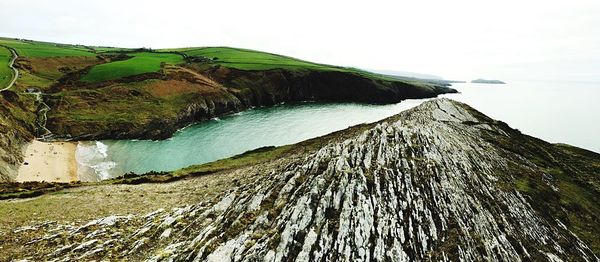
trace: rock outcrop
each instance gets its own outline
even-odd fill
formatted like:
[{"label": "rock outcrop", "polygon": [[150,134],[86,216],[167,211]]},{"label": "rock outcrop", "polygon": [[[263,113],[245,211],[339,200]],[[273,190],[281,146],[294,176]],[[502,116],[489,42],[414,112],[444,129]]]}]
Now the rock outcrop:
[{"label": "rock outcrop", "polygon": [[240,175],[246,182],[232,181],[230,189],[214,198],[190,205],[157,210],[151,213],[104,217],[85,223],[61,224],[50,222],[19,228],[0,237],[9,238],[18,234],[27,247],[14,258],[57,261],[103,259],[123,259],[157,261],[408,261],[419,260],[452,261],[528,261],[599,261],[590,247],[573,232],[569,218],[563,218],[545,210],[536,200],[514,185],[525,176],[540,189],[547,187],[551,194],[562,194],[560,177],[544,171],[536,162],[534,155],[519,154],[497,144],[506,139],[529,139],[531,143],[545,143],[525,136],[499,122],[492,120],[463,104],[445,99],[436,99],[378,123],[371,128],[341,139],[334,139],[315,152],[291,158],[273,167],[258,166]]}]

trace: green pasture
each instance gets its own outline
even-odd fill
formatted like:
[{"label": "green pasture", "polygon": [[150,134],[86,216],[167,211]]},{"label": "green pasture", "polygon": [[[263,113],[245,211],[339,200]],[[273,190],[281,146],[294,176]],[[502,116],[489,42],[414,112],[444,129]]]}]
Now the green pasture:
[{"label": "green pasture", "polygon": [[[207,47],[193,48],[163,49],[156,52],[145,52],[129,53],[133,49],[109,47],[87,47],[79,45],[69,45],[5,38],[0,38],[0,44],[16,49],[19,55],[23,57],[43,57],[78,56],[93,56],[98,54],[113,55],[125,53],[133,58],[95,66],[81,80],[85,82],[98,82],[151,72],[158,72],[161,62],[176,64],[184,62],[182,56],[168,52],[179,52],[189,56],[199,56],[212,59],[214,63],[220,64],[226,67],[244,70],[270,70],[274,69],[303,70],[336,71],[357,74],[368,78],[394,82],[401,81],[421,85],[420,81],[402,80],[397,78],[374,73],[351,67],[342,67],[310,62],[286,56],[246,49],[225,47]],[[0,69],[3,74],[5,69]],[[5,60],[1,55],[0,59]],[[1,83],[5,79],[0,79]]]},{"label": "green pasture", "polygon": [[0,89],[4,88],[9,84],[13,77],[13,71],[9,66],[9,64],[12,58],[12,54],[9,49],[8,49],[4,47],[0,46]]},{"label": "green pasture", "polygon": [[207,47],[203,48],[168,49],[168,51],[178,51],[190,56],[201,56],[213,59],[214,57],[216,63],[219,63],[231,68],[235,68],[245,70],[264,70],[280,68],[293,69],[298,69],[302,68],[307,69],[317,69],[331,70],[337,68],[332,66],[319,64],[305,61],[285,56],[245,49],[222,47]]},{"label": "green pasture", "polygon": [[14,48],[20,56],[25,57],[52,57],[75,56],[95,56],[95,54],[88,49],[82,46],[67,45],[41,42],[30,41],[26,40],[16,40],[12,39],[0,38],[0,45],[8,46]]},{"label": "green pasture", "polygon": [[129,76],[152,72],[156,72],[160,70],[160,66],[162,62],[173,64],[183,63],[183,57],[180,55],[168,53],[159,53],[143,52],[141,53],[130,53],[129,56],[134,56],[131,58],[126,60],[113,62],[94,66],[81,80],[85,82],[98,82],[116,79]]},{"label": "green pasture", "polygon": [[[230,68],[234,68],[244,70],[264,70],[277,69],[300,70],[306,69],[310,70],[335,71],[358,74],[364,77],[395,82],[400,80],[397,78],[370,72],[356,68],[335,66],[310,62],[286,56],[246,49],[225,47],[205,47],[203,48],[162,49],[158,51],[163,51],[180,52],[190,56],[201,56],[212,59],[214,62]],[[404,82],[413,82],[416,84],[423,84],[419,81],[401,80]]]}]

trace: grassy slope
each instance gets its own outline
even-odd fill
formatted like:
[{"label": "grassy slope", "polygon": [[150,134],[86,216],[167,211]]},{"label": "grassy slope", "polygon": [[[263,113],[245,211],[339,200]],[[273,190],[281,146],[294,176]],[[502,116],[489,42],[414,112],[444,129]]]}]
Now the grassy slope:
[{"label": "grassy slope", "polygon": [[171,51],[178,51],[190,56],[202,56],[212,59],[216,62],[224,65],[228,67],[246,70],[265,70],[281,68],[290,69],[302,69],[325,70],[342,70],[342,68],[325,65],[304,61],[289,57],[273,54],[244,49],[224,47],[208,47],[204,48],[174,49]]},{"label": "grassy slope", "polygon": [[[19,40],[0,37],[0,45],[8,46],[15,49],[19,56],[19,60],[25,60],[44,61],[63,58],[83,58],[92,59],[97,55],[89,49],[83,46],[70,45],[26,40]],[[19,70],[19,79],[17,80],[15,88],[22,91],[25,87],[38,87],[43,90],[53,84],[58,79],[64,75],[64,73],[56,73],[57,68],[51,72],[34,72],[30,70]],[[72,66],[71,64],[63,64],[67,67]],[[48,75],[53,75],[56,77],[48,77]],[[0,56],[2,60],[4,59]]]},{"label": "grassy slope", "polygon": [[[201,97],[214,100],[225,99],[219,88],[207,89],[189,82],[185,84],[188,90],[194,88],[199,91],[189,93],[179,86],[183,91],[176,91],[177,83],[166,83],[168,79],[178,78],[179,73],[169,74],[168,66],[162,67],[162,63],[171,64],[179,64],[184,62],[184,55],[193,58],[208,58],[195,63],[211,68],[220,66],[259,72],[274,69],[288,71],[331,71],[348,73],[380,81],[374,87],[399,82],[410,82],[351,68],[339,67],[308,62],[289,57],[251,50],[223,47],[217,47],[157,50],[153,52],[107,47],[84,47],[99,56],[96,64],[68,82],[80,82],[65,88],[61,85],[61,91],[54,87],[54,92],[50,91],[46,99],[56,102],[49,114],[50,123],[61,123],[69,129],[51,128],[59,133],[80,134],[90,128],[96,130],[110,130],[123,129],[129,126],[141,126],[157,119],[174,119],[184,106],[204,100],[193,97]],[[58,72],[56,65],[51,72],[23,70],[23,75],[18,82],[20,90],[29,86],[39,87],[45,91],[56,85],[62,76],[49,78],[45,75],[55,76]],[[105,83],[107,81],[159,71],[164,76],[159,79],[146,79],[142,76],[132,81],[117,81],[117,83]],[[174,89],[171,96],[158,96],[154,93],[158,88],[159,83],[165,83],[161,88]],[[32,65],[49,64],[48,58],[38,60],[25,57]],[[430,86],[415,80],[412,85],[430,89]],[[66,60],[65,65],[72,67],[77,66]],[[50,45],[39,43],[41,49]],[[72,46],[78,53],[81,47]],[[131,57],[120,61],[123,55]],[[90,65],[83,64],[77,68],[82,70],[84,65]],[[120,60],[106,63],[112,59]],[[92,86],[100,83],[100,87]]]},{"label": "grassy slope", "polygon": [[168,53],[158,53],[143,52],[137,53],[128,54],[134,57],[126,60],[119,61],[98,65],[92,68],[89,73],[84,76],[81,80],[85,82],[100,82],[135,75],[151,72],[156,72],[160,70],[161,63],[166,62],[164,63],[177,64],[183,62],[183,57],[180,55]]},{"label": "grassy slope", "polygon": [[[163,49],[158,52],[148,53],[134,53],[135,58],[123,61],[115,62],[94,67],[82,80],[86,82],[97,82],[116,79],[122,77],[158,71],[160,62],[175,64],[182,62],[183,60],[175,55],[167,52],[173,52],[182,53],[191,57],[203,57],[214,60],[212,62],[226,67],[244,70],[270,70],[274,69],[335,71],[358,74],[369,78],[373,78],[388,81],[398,81],[398,79],[392,77],[374,73],[354,68],[343,67],[321,64],[305,61],[290,57],[247,49],[224,47],[205,47],[203,48]],[[94,48],[97,52],[108,54],[115,54],[120,51],[128,51],[127,49],[109,48]],[[418,81],[411,81],[414,83],[421,83]],[[117,70],[122,72],[115,72]]]},{"label": "grassy slope", "polygon": [[[133,53],[134,58],[126,60],[96,66],[86,75],[81,79],[86,82],[98,82],[116,79],[122,77],[158,71],[161,62],[176,64],[184,61],[181,57],[168,52],[178,52],[190,56],[198,56],[210,58],[218,58],[212,62],[228,67],[244,70],[268,70],[273,69],[337,71],[357,74],[369,78],[393,82],[398,81],[398,78],[387,76],[349,67],[342,67],[309,62],[290,57],[247,49],[224,47],[205,47],[197,48],[163,49],[152,53]],[[0,44],[15,48],[21,57],[40,58],[75,56],[95,56],[99,54],[117,54],[121,52],[130,52],[132,49],[108,47],[92,47],[51,43],[35,41],[0,38]],[[422,85],[420,81],[407,79],[402,81],[417,85]]]},{"label": "grassy slope", "polygon": [[[191,104],[208,107],[214,103],[230,106],[236,100],[233,94],[225,92],[220,83],[206,84],[200,75],[206,70],[226,67],[253,71],[232,76],[241,87],[247,81],[255,82],[257,78],[261,79],[261,72],[272,73],[276,80],[264,77],[265,82],[258,86],[249,85],[239,93],[246,99],[252,98],[251,92],[259,92],[257,96],[266,101],[269,96],[284,95],[285,91],[277,86],[279,79],[278,72],[267,72],[272,69],[291,74],[307,74],[317,71],[333,71],[363,78],[362,85],[372,84],[373,90],[390,87],[397,83],[410,82],[368,72],[353,68],[339,67],[308,62],[285,56],[238,48],[216,47],[161,50],[150,52],[140,50],[106,47],[92,47],[0,38],[0,43],[15,48],[20,55],[17,64],[20,69],[20,76],[15,85],[15,91],[19,93],[30,87],[37,87],[45,93],[44,99],[52,108],[48,114],[50,128],[58,134],[72,134],[76,135],[89,134],[91,130],[115,130],[119,132],[136,127],[141,129],[150,123],[166,120],[173,122],[178,119],[182,110]],[[171,69],[170,64],[184,63],[184,56],[190,56],[191,60],[186,64],[187,68]],[[431,86],[424,83],[415,81],[410,83],[417,88],[421,87],[425,90],[431,90]],[[107,81],[137,75],[136,77],[119,81]],[[141,74],[160,71],[160,74]],[[233,84],[225,88],[237,88]],[[211,59],[193,60],[202,57]],[[122,60],[124,55],[131,58]],[[279,101],[285,98],[277,97]],[[192,67],[199,64],[199,68]]]},{"label": "grassy slope", "polygon": [[[158,115],[175,117],[177,111],[172,104],[180,105],[173,99],[165,98],[161,99],[147,95],[143,88],[159,80],[145,80],[147,81],[119,84],[104,88],[95,90],[91,89],[85,89],[70,91],[66,95],[60,94],[56,95],[67,103],[81,103],[82,105],[79,110],[73,111],[64,111],[56,112],[55,116],[62,116],[77,121],[104,121],[114,123],[143,123],[148,121]],[[131,92],[144,92],[145,95],[138,96],[127,94]],[[102,105],[109,101],[110,106]],[[185,102],[180,103],[185,104]],[[143,110],[138,109],[143,108]]]},{"label": "grassy slope", "polygon": [[131,51],[134,49],[126,48],[108,47],[89,47],[92,49],[97,53],[105,53],[120,52],[124,52]]},{"label": "grassy slope", "polygon": [[[337,71],[358,74],[365,77],[388,81],[398,81],[398,78],[387,76],[349,67],[342,67],[309,62],[290,57],[247,49],[224,47],[205,47],[199,48],[164,49],[151,53],[134,53],[134,58],[124,61],[115,62],[104,65],[99,65],[92,69],[88,75],[84,76],[82,80],[88,82],[96,82],[110,80],[126,76],[158,71],[161,61],[175,64],[184,61],[179,57],[168,52],[179,52],[189,56],[198,56],[210,58],[218,58],[213,62],[227,67],[245,70],[268,70],[272,69]],[[0,38],[0,44],[15,48],[21,57],[33,57],[40,58],[74,56],[94,56],[98,54],[116,54],[120,52],[130,52],[132,49],[108,47],[92,47],[51,43],[27,40],[18,40],[6,38]],[[403,81],[419,85],[423,82],[408,79]],[[123,72],[110,72],[116,70]]]},{"label": "grassy slope", "polygon": [[5,87],[9,84],[13,77],[13,71],[9,66],[10,60],[12,59],[12,55],[11,53],[7,48],[0,46],[0,89],[1,89]]},{"label": "grassy slope", "polygon": [[51,57],[74,56],[95,56],[95,54],[85,47],[42,42],[23,40],[25,41],[4,38],[0,38],[0,45],[5,45],[13,48],[18,51],[19,56],[28,57]]},{"label": "grassy slope", "polygon": [[[213,59],[213,62],[220,64],[226,67],[244,70],[269,70],[276,69],[299,70],[312,70],[335,71],[358,74],[364,77],[394,82],[399,80],[397,77],[389,76],[370,72],[350,67],[344,67],[315,63],[302,60],[286,56],[253,50],[239,48],[223,47],[204,47],[201,48],[164,49],[160,51],[180,52],[190,56],[199,56]],[[423,83],[420,81],[407,79],[402,81],[418,85]]]}]

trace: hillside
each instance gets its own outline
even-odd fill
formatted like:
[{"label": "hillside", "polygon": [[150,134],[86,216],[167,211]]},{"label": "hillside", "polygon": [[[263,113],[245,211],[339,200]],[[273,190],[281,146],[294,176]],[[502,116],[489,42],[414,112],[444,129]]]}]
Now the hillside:
[{"label": "hillside", "polygon": [[10,67],[9,65],[11,60],[12,60],[12,54],[9,49],[4,47],[0,46],[0,90],[9,85],[10,82],[13,76],[13,71]]},{"label": "hillside", "polygon": [[270,106],[278,103],[310,100],[319,101],[377,103],[395,103],[408,98],[423,98],[456,91],[447,87],[411,80],[401,80],[352,68],[339,67],[308,62],[289,57],[250,50],[224,47],[191,48],[158,50],[84,46],[52,43],[18,39],[0,38],[0,83],[6,84],[12,73],[9,67],[10,47],[18,54],[14,66],[20,74],[14,86],[2,92],[0,104],[3,114],[0,119],[0,129],[7,131],[0,134],[0,151],[5,152],[0,159],[0,181],[12,180],[18,165],[22,160],[22,146],[34,137],[49,140],[142,139],[166,139],[177,130],[192,123],[258,106]]},{"label": "hillside", "polygon": [[[149,174],[143,180],[132,177],[110,183],[73,188],[31,199],[18,201],[0,201],[0,260],[26,258],[32,260],[117,260],[121,259],[163,261],[292,261],[358,261],[457,260],[514,261],[599,261],[600,155],[565,145],[555,145],[524,135],[501,122],[489,118],[464,104],[445,99],[436,99],[374,124],[362,125],[287,147],[263,149],[233,158],[168,174]],[[169,183],[142,183],[152,181],[173,181]]]}]

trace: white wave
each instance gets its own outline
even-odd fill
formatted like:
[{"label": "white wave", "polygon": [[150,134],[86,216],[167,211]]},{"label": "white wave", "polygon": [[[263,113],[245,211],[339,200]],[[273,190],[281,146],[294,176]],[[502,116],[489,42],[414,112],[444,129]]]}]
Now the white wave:
[{"label": "white wave", "polygon": [[105,158],[107,157],[108,146],[105,144],[99,141],[96,141],[96,146],[99,153]]},{"label": "white wave", "polygon": [[100,141],[95,141],[95,143],[83,142],[78,143],[76,151],[76,160],[78,164],[78,176],[81,178],[90,178],[90,180],[102,180],[111,178],[111,172],[117,165],[117,163],[108,159],[108,146]]},{"label": "white wave", "polygon": [[95,172],[101,180],[105,180],[111,178],[110,170],[115,168],[117,165],[117,163],[112,161],[108,161],[106,162],[102,162],[98,164],[91,166],[90,166]]}]

